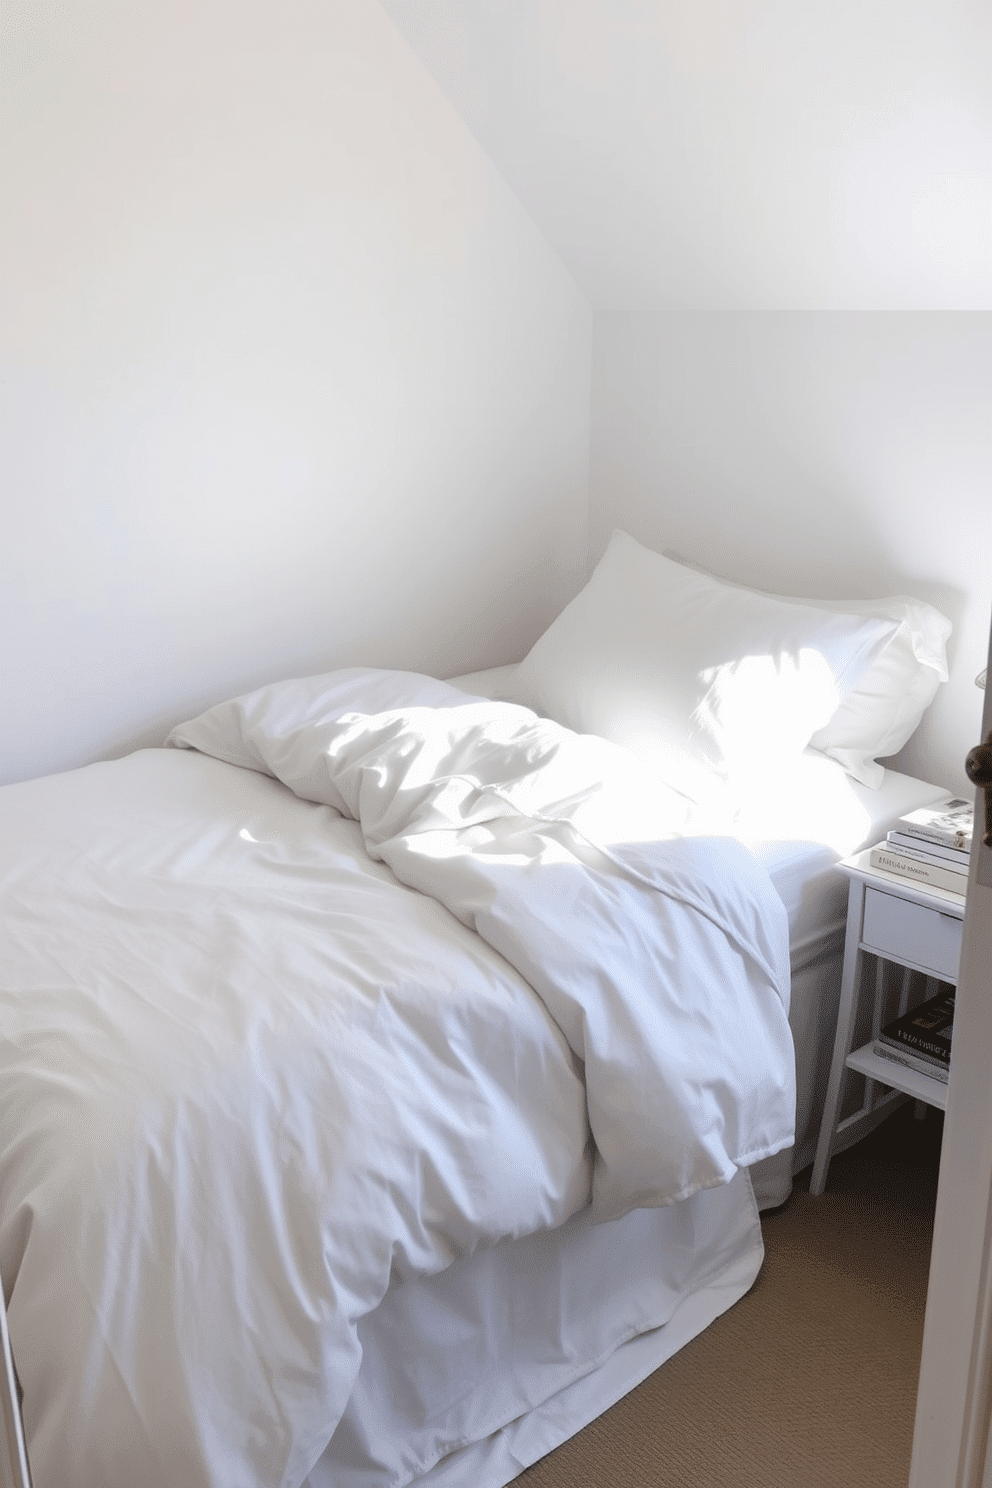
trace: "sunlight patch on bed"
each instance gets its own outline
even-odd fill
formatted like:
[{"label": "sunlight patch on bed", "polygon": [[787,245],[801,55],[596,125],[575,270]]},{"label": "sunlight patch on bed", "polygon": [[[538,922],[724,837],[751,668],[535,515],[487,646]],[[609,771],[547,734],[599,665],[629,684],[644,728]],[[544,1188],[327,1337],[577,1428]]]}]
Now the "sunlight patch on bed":
[{"label": "sunlight patch on bed", "polygon": [[701,675],[709,689],[694,715],[694,722],[719,745],[732,770],[760,768],[771,757],[786,757],[803,748],[811,734],[826,723],[840,704],[841,694],[828,659],[814,647],[803,647],[796,655],[785,653],[747,656],[706,670]]},{"label": "sunlight patch on bed", "polygon": [[872,827],[871,813],[859,798],[859,788],[838,763],[812,749],[808,749],[743,799],[734,815],[733,832],[745,845],[776,841],[791,841],[823,844],[841,856],[847,856],[861,846]]}]

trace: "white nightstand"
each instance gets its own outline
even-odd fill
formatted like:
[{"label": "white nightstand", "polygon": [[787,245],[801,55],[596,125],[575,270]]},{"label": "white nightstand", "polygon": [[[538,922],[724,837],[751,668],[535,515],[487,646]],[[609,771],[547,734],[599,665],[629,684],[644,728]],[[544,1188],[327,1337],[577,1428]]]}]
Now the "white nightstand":
[{"label": "white nightstand", "polygon": [[[835,1044],[810,1189],[812,1195],[823,1193],[831,1156],[860,1138],[888,1113],[889,1106],[906,1095],[944,1110],[947,1086],[940,1081],[873,1054],[872,1045],[885,1019],[882,977],[886,961],[942,982],[957,984],[965,898],[932,886],[925,887],[869,866],[869,849],[838,865],[850,878],[844,964]],[[864,955],[876,957],[871,1036],[865,1045],[852,1051],[864,989]],[[858,1111],[839,1120],[848,1068],[866,1076],[865,1100]],[[907,1010],[910,980],[904,976],[898,1015]]]}]

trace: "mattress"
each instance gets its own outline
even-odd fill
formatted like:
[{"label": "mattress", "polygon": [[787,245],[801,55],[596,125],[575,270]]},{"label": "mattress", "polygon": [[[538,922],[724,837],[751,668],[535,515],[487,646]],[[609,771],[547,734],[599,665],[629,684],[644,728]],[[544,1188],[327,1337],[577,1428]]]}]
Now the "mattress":
[{"label": "mattress", "polygon": [[[882,839],[902,814],[947,795],[942,788],[889,769],[880,788],[873,790],[852,779],[838,763],[808,748],[787,775],[777,779],[775,788],[736,807],[733,815],[703,830],[724,831],[740,840],[767,872],[788,913],[792,986],[790,1020],[796,1052],[797,1108],[795,1147],[753,1168],[752,1177],[760,1208],[774,1207],[789,1198],[791,1176],[812,1163],[826,1088],[839,1000],[847,899],[847,879],[835,871],[838,861]],[[461,675],[450,680],[452,684],[476,695],[514,701],[515,664]]]}]

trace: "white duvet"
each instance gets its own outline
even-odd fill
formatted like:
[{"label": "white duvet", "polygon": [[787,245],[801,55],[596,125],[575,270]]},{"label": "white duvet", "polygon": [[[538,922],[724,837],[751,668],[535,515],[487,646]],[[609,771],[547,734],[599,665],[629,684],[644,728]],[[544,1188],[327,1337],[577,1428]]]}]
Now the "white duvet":
[{"label": "white duvet", "polygon": [[355,1328],[396,1276],[435,1272],[481,1245],[556,1225],[591,1200],[601,1218],[676,1200],[792,1143],[795,1092],[787,1014],[788,954],[785,910],[764,874],[735,842],[685,838],[686,806],[617,748],[409,673],[351,672],[263,689],[175,730],[166,749],[0,792],[0,1257],[36,1488],[263,1487],[301,1484],[333,1433],[361,1363]]}]

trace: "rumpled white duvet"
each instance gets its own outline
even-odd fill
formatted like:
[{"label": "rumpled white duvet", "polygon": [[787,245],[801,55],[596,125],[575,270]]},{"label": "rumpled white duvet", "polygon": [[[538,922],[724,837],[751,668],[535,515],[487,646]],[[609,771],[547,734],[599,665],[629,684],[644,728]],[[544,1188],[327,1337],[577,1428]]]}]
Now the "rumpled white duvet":
[{"label": "rumpled white duvet", "polygon": [[397,1277],[438,1271],[478,1247],[559,1224],[590,1201],[604,1220],[636,1207],[673,1203],[792,1143],[795,1105],[786,913],[765,875],[734,841],[687,837],[688,807],[616,747],[414,674],[354,671],[268,687],[175,729],[166,748],[0,792],[0,1259],[36,1488],[271,1488],[301,1484],[331,1437],[361,1364],[356,1326]]}]

